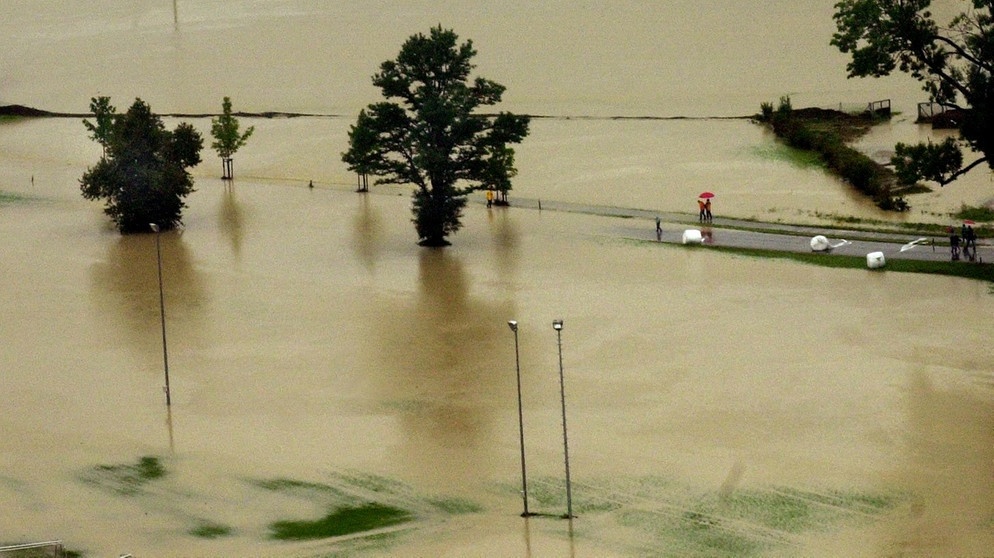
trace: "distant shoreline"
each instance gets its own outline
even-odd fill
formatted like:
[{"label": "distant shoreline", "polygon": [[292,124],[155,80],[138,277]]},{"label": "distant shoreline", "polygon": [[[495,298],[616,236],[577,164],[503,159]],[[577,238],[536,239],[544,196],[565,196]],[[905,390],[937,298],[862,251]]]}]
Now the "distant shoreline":
[{"label": "distant shoreline", "polygon": [[[17,104],[0,106],[0,116],[30,117],[37,118],[82,118],[93,117],[93,113],[75,113],[53,112]],[[240,117],[275,118],[310,117],[339,117],[343,115],[331,114],[301,113],[268,111],[259,113],[237,112],[233,114]],[[165,113],[158,116],[182,118],[208,118],[220,115],[216,113]]]},{"label": "distant shoreline", "polygon": [[8,105],[0,106],[0,116],[35,117],[83,117],[91,115],[64,113],[57,113],[16,104],[14,105]]},{"label": "distant shoreline", "polygon": [[[547,120],[608,120],[631,121],[667,121],[690,120],[749,120],[756,119],[758,115],[732,116],[654,116],[650,115],[634,116],[549,115],[526,114],[529,118]],[[40,118],[86,118],[93,117],[93,113],[70,113],[49,111],[17,104],[0,106],[0,116]],[[301,117],[316,118],[351,118],[355,116],[331,113],[304,113],[280,111],[248,112],[241,111],[233,113],[236,117],[251,118],[297,118]],[[221,115],[217,113],[163,113],[158,116],[174,118],[211,118]],[[479,114],[484,117],[497,116],[494,114]]]}]

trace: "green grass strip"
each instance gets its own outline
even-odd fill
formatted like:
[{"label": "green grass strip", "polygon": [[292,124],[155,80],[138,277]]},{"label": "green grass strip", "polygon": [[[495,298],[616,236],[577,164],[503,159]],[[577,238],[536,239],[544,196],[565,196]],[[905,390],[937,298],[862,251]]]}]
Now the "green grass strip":
[{"label": "green grass strip", "polygon": [[[989,264],[959,261],[934,261],[903,259],[889,259],[884,267],[873,271],[884,271],[931,274],[959,277],[990,282],[994,282],[994,268]],[[753,257],[785,259],[826,267],[837,268],[867,269],[865,257],[808,253],[721,246],[711,246],[707,249]]]},{"label": "green grass strip", "polygon": [[279,540],[309,540],[348,535],[397,525],[412,520],[412,515],[404,510],[377,503],[370,503],[359,507],[337,509],[324,517],[315,521],[279,521],[271,524],[271,538]]}]

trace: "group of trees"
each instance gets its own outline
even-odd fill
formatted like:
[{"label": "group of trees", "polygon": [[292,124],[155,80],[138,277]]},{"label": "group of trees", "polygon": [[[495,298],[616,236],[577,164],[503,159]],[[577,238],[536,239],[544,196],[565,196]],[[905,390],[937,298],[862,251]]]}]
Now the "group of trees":
[{"label": "group of trees", "polygon": [[125,115],[118,115],[107,97],[92,99],[91,107],[96,123],[84,122],[93,139],[101,145],[103,152],[100,162],[87,170],[80,181],[83,196],[89,199],[106,199],[105,212],[111,218],[122,233],[148,231],[150,224],[155,223],[164,230],[172,228],[179,224],[184,204],[183,199],[193,191],[193,181],[186,169],[199,164],[203,139],[190,124],[181,123],[172,131],[166,130],[160,118],[152,112],[148,104],[138,98]]},{"label": "group of trees", "polygon": [[[341,160],[366,183],[366,176],[375,175],[379,184],[408,184],[414,187],[412,212],[420,245],[445,246],[449,235],[459,230],[468,194],[478,190],[495,190],[505,195],[516,172],[512,144],[520,143],[529,133],[529,117],[503,112],[484,114],[478,109],[499,104],[506,87],[481,77],[470,80],[475,52],[472,41],[459,42],[457,34],[440,26],[408,38],[396,59],[383,62],[372,80],[386,99],[363,109],[348,134],[348,148]],[[994,17],[994,0],[969,0],[970,8],[959,14],[947,27],[939,27],[929,10],[930,0],[840,0],[835,6],[836,31],[830,43],[852,57],[847,66],[849,77],[885,76],[898,69],[920,81],[933,101],[960,112],[959,136],[936,144],[897,145],[893,162],[898,178],[907,184],[926,179],[944,185],[985,162],[994,171]],[[84,123],[103,148],[103,158],[80,180],[84,197],[108,199],[106,210],[122,232],[146,231],[150,222],[167,229],[179,223],[184,197],[194,190],[188,169],[199,163],[202,138],[189,124],[181,124],[169,132],[140,98],[123,116],[103,96],[90,104],[96,121]],[[241,133],[226,96],[222,115],[212,121],[213,144],[224,164],[223,178],[231,178],[231,156],[252,135],[253,127]],[[980,155],[976,160],[963,164],[965,147]]]},{"label": "group of trees", "polygon": [[[493,115],[479,114],[477,108],[500,103],[505,86],[481,77],[469,82],[476,52],[470,40],[460,44],[455,32],[434,27],[428,36],[417,34],[405,42],[396,60],[385,61],[372,81],[388,100],[368,106],[349,131],[349,149],[341,158],[359,176],[378,175],[378,183],[412,184],[416,187],[413,197],[413,221],[422,246],[445,246],[449,235],[460,229],[463,209],[471,192],[486,189],[506,193],[516,172],[512,145],[528,135],[529,118],[504,112]],[[83,121],[93,139],[103,147],[103,157],[81,178],[81,190],[87,199],[106,199],[105,211],[123,233],[147,231],[151,222],[166,230],[179,225],[185,197],[193,191],[193,182],[187,169],[199,163],[203,138],[187,123],[170,132],[139,98],[126,114],[118,115],[106,96],[93,99],[90,107],[96,122]],[[231,179],[231,157],[253,133],[253,127],[241,133],[228,97],[224,98],[221,115],[212,121],[213,147],[222,159],[224,179]]]},{"label": "group of trees", "polygon": [[[105,199],[104,210],[122,233],[147,232],[153,223],[163,230],[172,229],[181,223],[182,210],[186,207],[184,198],[194,191],[192,177],[187,170],[200,163],[203,138],[189,123],[181,123],[173,130],[167,130],[159,116],[153,113],[149,105],[138,98],[125,114],[118,114],[109,97],[92,98],[90,108],[95,121],[84,120],[83,124],[90,132],[90,137],[102,146],[102,155],[98,163],[86,171],[80,181],[82,194],[86,199]],[[213,147],[222,159],[225,179],[232,179],[231,156],[244,143],[254,130],[250,127],[245,133],[238,133],[239,125],[231,110],[231,100],[225,96],[221,115],[212,120]]]}]

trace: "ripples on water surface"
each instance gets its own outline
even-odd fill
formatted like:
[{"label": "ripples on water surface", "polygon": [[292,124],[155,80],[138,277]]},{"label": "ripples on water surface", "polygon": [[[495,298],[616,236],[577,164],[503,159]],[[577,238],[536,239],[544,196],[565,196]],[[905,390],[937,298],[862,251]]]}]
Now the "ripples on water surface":
[{"label": "ripples on water surface", "polygon": [[[162,236],[173,409],[164,408],[154,237],[113,233],[98,207],[79,198],[77,178],[100,154],[76,118],[0,124],[0,191],[0,236],[4,243],[0,367],[0,542],[62,538],[96,555],[312,555],[334,550],[400,555],[642,555],[664,547],[734,555],[885,556],[915,548],[934,555],[975,555],[991,547],[990,418],[991,298],[984,284],[952,279],[831,270],[624,241],[651,236],[651,222],[518,210],[493,210],[471,203],[452,247],[438,253],[415,247],[406,190],[384,188],[359,197],[339,160],[352,114],[377,98],[368,77],[411,34],[441,22],[477,43],[480,73],[509,86],[505,109],[554,116],[740,116],[788,92],[797,106],[893,98],[905,114],[861,142],[869,153],[924,132],[907,121],[919,93],[907,80],[846,82],[843,58],[827,46],[832,5],[824,2],[730,2],[708,12],[691,2],[569,4],[255,1],[177,2],[159,1],[94,1],[70,14],[61,1],[8,1],[2,9],[3,101],[79,112],[93,95],[111,95],[121,110],[138,95],[160,112],[207,112],[230,94],[237,109],[315,112],[343,117],[249,120],[258,131],[235,159],[235,184],[222,185],[216,158],[206,150],[182,232]],[[814,211],[884,218],[816,168],[799,165],[760,128],[744,120],[631,120],[550,118],[534,120],[532,134],[518,150],[519,175],[512,196],[689,213],[699,190],[716,190],[716,214],[804,220]],[[550,517],[521,522],[513,347],[506,319],[519,319],[528,458],[534,510],[562,514],[558,366],[552,318],[566,319],[563,335],[577,538]],[[276,521],[318,520],[344,504],[371,500],[415,513],[413,528],[382,539],[279,544],[267,538]],[[986,199],[987,176],[919,198],[916,218]],[[162,465],[165,476],[149,476],[147,464]],[[190,119],[206,136],[210,121]]]}]

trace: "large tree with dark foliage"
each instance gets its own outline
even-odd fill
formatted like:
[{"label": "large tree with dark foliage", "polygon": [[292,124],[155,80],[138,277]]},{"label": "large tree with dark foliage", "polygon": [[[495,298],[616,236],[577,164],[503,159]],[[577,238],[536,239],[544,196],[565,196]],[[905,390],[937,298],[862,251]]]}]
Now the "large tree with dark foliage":
[{"label": "large tree with dark foliage", "polygon": [[362,175],[370,174],[378,177],[377,183],[411,184],[415,186],[413,197],[414,224],[422,246],[443,246],[449,244],[446,237],[460,228],[462,212],[469,192],[484,189],[510,189],[510,177],[515,175],[513,151],[507,144],[520,143],[528,134],[529,118],[504,112],[493,115],[479,114],[477,108],[499,104],[506,87],[481,77],[468,81],[474,66],[471,62],[476,53],[470,40],[460,44],[456,33],[439,27],[432,28],[428,36],[416,34],[404,43],[396,60],[384,61],[372,79],[387,101],[370,105],[360,113],[349,133],[349,150],[341,155],[348,168]]},{"label": "large tree with dark foliage", "polygon": [[203,138],[190,124],[181,123],[172,131],[166,130],[162,121],[142,99],[137,99],[126,114],[117,115],[108,97],[92,98],[91,105],[97,124],[84,121],[92,136],[103,147],[103,155],[97,164],[87,170],[80,181],[83,196],[88,199],[102,199],[106,201],[105,212],[111,218],[121,233],[148,232],[150,224],[156,224],[164,231],[181,224],[182,211],[186,206],[183,199],[193,191],[193,181],[187,169],[199,164]]},{"label": "large tree with dark foliage", "polygon": [[[847,67],[849,77],[886,76],[896,69],[919,80],[932,101],[956,111],[959,139],[948,138],[941,142],[914,145],[898,144],[892,161],[898,176],[905,184],[927,179],[945,185],[985,162],[994,171],[994,35],[994,0],[962,0],[963,10],[945,27],[938,26],[929,10],[931,0],[843,0],[835,5],[836,32],[830,42],[844,53],[852,54]],[[963,146],[969,146],[980,157],[964,164]]]}]

